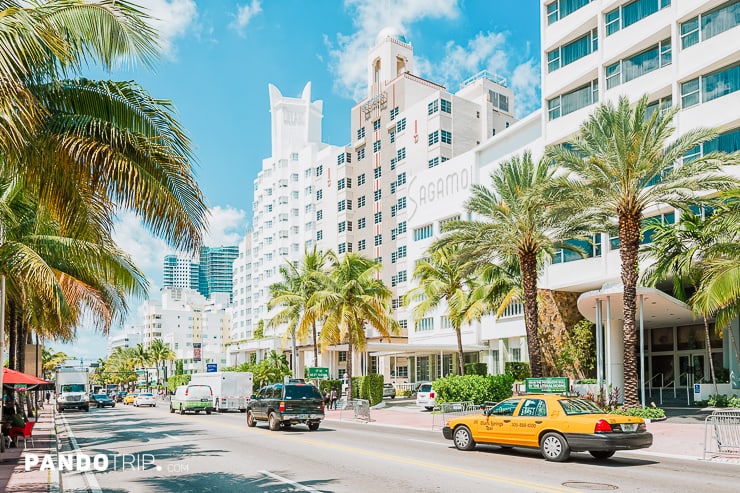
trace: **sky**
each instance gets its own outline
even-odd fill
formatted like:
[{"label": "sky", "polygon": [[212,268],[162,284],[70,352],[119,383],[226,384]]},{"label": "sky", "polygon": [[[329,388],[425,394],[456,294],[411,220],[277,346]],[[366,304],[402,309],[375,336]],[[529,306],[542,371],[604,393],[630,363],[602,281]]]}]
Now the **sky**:
[{"label": "sky", "polygon": [[[129,0],[147,9],[160,36],[161,55],[152,68],[136,66],[90,77],[117,80],[135,80],[155,97],[172,101],[194,147],[196,180],[206,197],[210,215],[206,246],[237,245],[250,226],[253,182],[271,152],[268,84],[272,83],[287,97],[299,97],[307,81],[312,83],[312,100],[323,100],[323,141],[337,146],[350,143],[350,109],[366,94],[366,54],[382,27],[399,27],[413,47],[418,75],[456,91],[461,81],[485,69],[505,77],[514,91],[517,117],[523,117],[540,106],[539,0],[247,0]],[[149,279],[149,297],[158,299],[162,281],[163,257],[175,251],[150,234],[131,213],[120,214],[114,237],[121,248],[130,254]],[[81,326],[74,344],[50,343],[53,348],[89,362],[106,355],[105,337]],[[132,299],[125,325],[142,325],[142,299]],[[111,333],[120,333],[122,326],[112,328]]]}]

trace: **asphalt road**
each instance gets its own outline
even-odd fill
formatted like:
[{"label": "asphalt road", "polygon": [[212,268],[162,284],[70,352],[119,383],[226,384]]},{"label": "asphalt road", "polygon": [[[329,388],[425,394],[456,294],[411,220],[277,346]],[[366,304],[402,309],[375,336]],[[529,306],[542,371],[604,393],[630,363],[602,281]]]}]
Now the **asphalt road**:
[{"label": "asphalt road", "polygon": [[[538,451],[520,450],[506,451],[494,446],[483,446],[471,452],[459,452],[437,432],[382,427],[350,422],[325,421],[318,431],[310,432],[304,425],[272,433],[263,422],[255,428],[247,428],[244,414],[181,415],[168,413],[167,402],[155,408],[133,408],[129,406],[92,410],[88,413],[65,412],[59,436],[65,454],[78,450],[93,460],[97,458],[100,471],[85,474],[64,473],[62,484],[64,491],[147,492],[330,492],[367,492],[390,491],[415,492],[584,492],[598,490],[634,492],[667,492],[736,491],[740,468],[736,465],[648,458],[623,452],[605,462],[598,462],[587,454],[576,454],[566,463],[550,463],[542,459]],[[102,455],[108,459],[107,467],[102,467]]]}]

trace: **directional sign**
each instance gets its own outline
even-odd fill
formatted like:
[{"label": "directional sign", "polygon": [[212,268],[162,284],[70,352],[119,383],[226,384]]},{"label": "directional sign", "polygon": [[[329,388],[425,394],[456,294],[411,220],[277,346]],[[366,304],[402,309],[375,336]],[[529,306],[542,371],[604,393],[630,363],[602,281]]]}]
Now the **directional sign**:
[{"label": "directional sign", "polygon": [[206,366],[206,372],[217,372],[217,364],[215,363],[207,363]]},{"label": "directional sign", "polygon": [[308,373],[308,379],[329,379],[329,368],[325,367],[307,367]]}]

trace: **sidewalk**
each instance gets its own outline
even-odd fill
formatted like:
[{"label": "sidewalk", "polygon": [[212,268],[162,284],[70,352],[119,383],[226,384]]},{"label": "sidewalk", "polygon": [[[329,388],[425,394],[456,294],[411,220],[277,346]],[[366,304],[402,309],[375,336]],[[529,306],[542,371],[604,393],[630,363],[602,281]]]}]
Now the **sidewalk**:
[{"label": "sidewalk", "polygon": [[52,407],[48,405],[39,411],[38,419],[33,429],[33,445],[28,438],[28,447],[24,449],[22,441],[16,448],[9,448],[0,454],[0,491],[10,493],[20,493],[47,492],[56,490],[53,484],[52,472],[47,470],[41,471],[37,465],[29,471],[25,471],[25,453],[35,454],[41,457],[46,454],[52,454],[56,452],[56,441],[53,433],[52,412]]}]

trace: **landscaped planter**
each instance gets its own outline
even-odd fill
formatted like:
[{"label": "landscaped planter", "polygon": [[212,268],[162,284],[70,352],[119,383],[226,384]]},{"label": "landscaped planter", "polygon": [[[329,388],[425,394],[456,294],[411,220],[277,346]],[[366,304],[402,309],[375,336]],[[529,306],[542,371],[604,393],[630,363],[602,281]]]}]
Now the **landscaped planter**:
[{"label": "landscaped planter", "polygon": [[[694,384],[694,401],[705,401],[715,394],[714,384],[708,383],[702,383],[700,384]],[[733,389],[730,383],[721,383],[717,385],[717,389],[720,395],[735,396],[740,396],[740,389]]]}]

